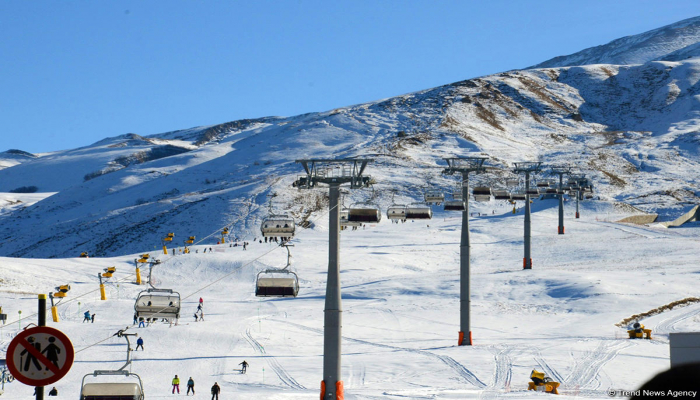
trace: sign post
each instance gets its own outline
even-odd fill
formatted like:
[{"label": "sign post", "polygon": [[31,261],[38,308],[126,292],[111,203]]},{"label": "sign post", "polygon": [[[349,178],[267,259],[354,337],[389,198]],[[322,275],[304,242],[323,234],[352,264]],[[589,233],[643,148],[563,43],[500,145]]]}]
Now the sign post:
[{"label": "sign post", "polygon": [[36,393],[37,400],[43,400],[43,387],[52,384],[65,376],[71,368],[74,358],[74,350],[71,342],[65,334],[54,328],[40,325],[45,324],[46,312],[46,295],[39,295],[39,303],[44,305],[39,307],[39,326],[23,330],[11,341],[7,349],[6,360],[9,371],[18,381],[37,388]]}]

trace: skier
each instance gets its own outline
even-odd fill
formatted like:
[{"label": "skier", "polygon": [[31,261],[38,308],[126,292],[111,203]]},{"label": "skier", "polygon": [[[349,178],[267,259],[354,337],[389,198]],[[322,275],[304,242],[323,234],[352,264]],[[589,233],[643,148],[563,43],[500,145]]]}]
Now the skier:
[{"label": "skier", "polygon": [[203,316],[203,310],[200,310],[199,320],[202,321],[204,321]]},{"label": "skier", "polygon": [[245,374],[247,367],[249,365],[245,360],[241,363],[238,364],[242,366],[241,371],[242,374]]},{"label": "skier", "polygon": [[199,304],[202,305],[203,305],[203,299],[201,296],[199,299]]},{"label": "skier", "polygon": [[243,245],[243,250],[246,250],[247,244],[247,242],[244,242]]},{"label": "skier", "polygon": [[137,340],[137,344],[135,352],[136,351],[138,351],[138,348],[141,347],[142,351],[145,351],[143,345],[144,342],[142,338],[140,336]]},{"label": "skier", "polygon": [[48,392],[48,396],[56,396],[58,395],[58,391],[57,391],[56,387],[53,387],[49,393]]},{"label": "skier", "polygon": [[134,315],[133,323],[134,325],[138,323],[138,320],[136,312]]},{"label": "skier", "polygon": [[94,323],[95,317],[95,316],[94,312],[91,316],[91,323]]},{"label": "skier", "polygon": [[89,310],[84,313],[84,318],[83,323],[87,321],[91,321],[91,315]]},{"label": "skier", "polygon": [[201,311],[202,309],[202,304],[200,303],[197,308],[197,312]]},{"label": "skier", "polygon": [[139,319],[139,323],[138,327],[140,328],[141,327],[145,327],[145,322],[143,317],[140,317]]},{"label": "skier", "polygon": [[218,396],[220,392],[220,388],[217,382],[215,382],[211,389],[212,396],[212,400],[217,399],[215,400],[219,400],[219,398]]},{"label": "skier", "polygon": [[193,316],[194,316],[195,322],[199,321],[198,320],[198,316],[196,312],[195,312]]},{"label": "skier", "polygon": [[172,394],[176,393],[175,392],[176,389],[179,395],[180,392],[179,387],[180,380],[176,374],[172,381],[173,388],[172,390]]},{"label": "skier", "polygon": [[187,394],[188,396],[191,389],[193,395],[195,395],[194,385],[194,381],[191,376],[187,382]]}]

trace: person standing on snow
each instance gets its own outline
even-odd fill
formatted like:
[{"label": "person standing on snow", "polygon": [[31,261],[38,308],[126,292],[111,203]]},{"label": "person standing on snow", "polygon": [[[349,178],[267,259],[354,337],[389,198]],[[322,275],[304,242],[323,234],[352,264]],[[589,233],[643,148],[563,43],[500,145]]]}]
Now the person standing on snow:
[{"label": "person standing on snow", "polygon": [[242,366],[241,371],[241,373],[245,374],[248,364],[249,365],[245,360],[241,363],[238,364]]},{"label": "person standing on snow", "polygon": [[83,323],[91,321],[91,315],[89,310],[84,313],[84,318]]},{"label": "person standing on snow", "polygon": [[193,395],[195,395],[194,385],[194,381],[191,376],[187,382],[187,394],[188,396],[191,389]]},{"label": "person standing on snow", "polygon": [[144,342],[142,338],[140,336],[137,340],[137,344],[135,352],[136,351],[138,351],[138,348],[141,347],[142,351],[145,351],[143,345]]},{"label": "person standing on snow", "polygon": [[176,374],[172,381],[173,388],[172,389],[172,394],[176,393],[175,392],[176,389],[179,395],[180,392],[179,387],[180,380]]},{"label": "person standing on snow", "polygon": [[220,388],[217,382],[215,382],[211,389],[212,396],[212,400],[219,400],[219,398],[218,396],[220,392]]}]

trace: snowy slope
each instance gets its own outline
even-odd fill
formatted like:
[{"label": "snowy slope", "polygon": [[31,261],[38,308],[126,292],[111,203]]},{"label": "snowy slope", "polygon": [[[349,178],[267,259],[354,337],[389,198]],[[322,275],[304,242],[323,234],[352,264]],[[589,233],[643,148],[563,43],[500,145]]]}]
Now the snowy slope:
[{"label": "snowy slope", "polygon": [[700,56],[700,50],[697,45],[700,40],[700,17],[694,17],[640,34],[628,36],[614,40],[607,44],[586,49],[570,55],[556,57],[528,68],[543,68],[597,64],[613,64],[618,65],[641,64],[655,60],[663,60],[676,61],[683,59]]},{"label": "snowy slope", "polygon": [[[641,321],[653,331],[654,340],[631,341],[616,324],[627,317],[696,294],[698,227],[665,230],[612,224],[603,220],[617,217],[615,209],[584,201],[580,220],[573,220],[573,204],[566,203],[567,235],[556,235],[557,213],[554,201],[535,201],[533,219],[533,270],[522,270],[522,212],[513,215],[506,203],[472,203],[472,207],[484,216],[471,218],[472,268],[471,328],[474,334],[474,347],[457,347],[459,296],[458,266],[460,217],[437,210],[433,221],[392,224],[387,221],[355,231],[344,231],[341,236],[341,280],[343,287],[343,342],[342,375],[348,399],[398,399],[542,398],[542,393],[526,392],[530,372],[534,367],[561,382],[561,398],[606,399],[608,388],[632,390],[669,365],[668,333],[698,329],[700,305],[689,305]],[[77,397],[82,377],[94,370],[122,367],[126,354],[125,340],[111,336],[125,325],[145,339],[145,352],[135,352],[130,370],[143,378],[147,399],[170,396],[170,381],[176,373],[183,381],[193,376],[198,397],[209,397],[208,388],[216,381],[222,386],[222,397],[240,399],[296,399],[317,398],[322,377],[323,313],[328,238],[326,214],[313,219],[313,229],[300,229],[292,247],[292,267],[301,277],[300,297],[293,299],[260,299],[253,296],[255,272],[268,266],[284,266],[287,252],[270,244],[251,244],[247,251],[227,245],[194,246],[192,254],[173,256],[150,252],[165,262],[153,269],[156,287],[175,289],[183,298],[183,316],[176,327],[161,322],[142,329],[131,325],[134,300],[142,288],[133,284],[133,255],[111,258],[46,260],[3,258],[0,273],[0,303],[10,318],[2,330],[3,349],[20,328],[35,321],[36,293],[46,293],[59,284],[70,284],[72,289],[58,307],[60,323],[48,323],[68,334],[77,352],[76,361],[67,377],[55,385],[62,397]],[[107,301],[100,301],[95,274],[108,266],[117,266],[117,273],[107,285]],[[33,389],[16,382],[6,385],[3,398],[17,399],[30,397]],[[192,317],[199,297],[204,297],[205,321],[195,323]],[[94,324],[82,324],[82,311],[96,313]],[[252,365],[245,376],[235,371],[244,359]],[[19,309],[24,319],[16,321]]]}]

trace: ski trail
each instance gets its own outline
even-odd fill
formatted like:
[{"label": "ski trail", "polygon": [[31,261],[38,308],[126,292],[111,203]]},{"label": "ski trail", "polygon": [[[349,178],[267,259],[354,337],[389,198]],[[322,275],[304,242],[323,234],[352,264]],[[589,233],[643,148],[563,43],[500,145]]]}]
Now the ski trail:
[{"label": "ski trail", "polygon": [[590,389],[596,389],[601,385],[597,378],[602,367],[608,362],[615,358],[620,351],[631,346],[636,345],[636,343],[631,341],[617,341],[602,341],[594,350],[585,352],[583,355],[576,357],[572,352],[572,357],[576,360],[576,364],[571,372],[563,382],[569,387],[577,387],[584,388],[591,385],[595,382],[598,384]]},{"label": "ski trail", "polygon": [[489,346],[489,350],[494,353],[494,359],[495,363],[493,381],[489,386],[491,388],[506,388],[510,387],[512,375],[512,370],[513,362],[510,356],[514,349],[511,347],[499,348],[499,346]]},{"label": "ski trail", "polygon": [[667,334],[676,330],[674,326],[685,320],[693,317],[700,314],[700,306],[688,306],[686,311],[678,315],[667,318],[663,320],[659,323],[653,328],[652,335],[655,333],[657,334],[662,333]]},{"label": "ski trail", "polygon": [[542,355],[539,349],[537,349],[534,355],[534,359],[537,364],[544,373],[545,371],[545,375],[551,377],[557,382],[563,382],[564,380],[562,376],[553,368],[549,365]]},{"label": "ski trail", "polygon": [[291,376],[285,370],[279,363],[275,357],[267,355],[267,354],[263,346],[252,337],[250,329],[249,327],[245,333],[245,339],[254,349],[257,352],[264,356],[268,364],[283,383],[291,388],[299,390],[305,390],[306,388],[300,384]]},{"label": "ski trail", "polygon": [[[363,340],[342,336],[344,340],[367,345],[418,354],[438,359],[456,372],[458,376],[474,386],[480,388],[484,388],[488,386],[478,378],[474,373],[452,358],[448,356],[436,354],[428,351],[375,343]],[[303,325],[283,320],[272,320],[274,321],[288,324],[296,327],[323,335],[323,331],[318,329],[307,327]]]}]

